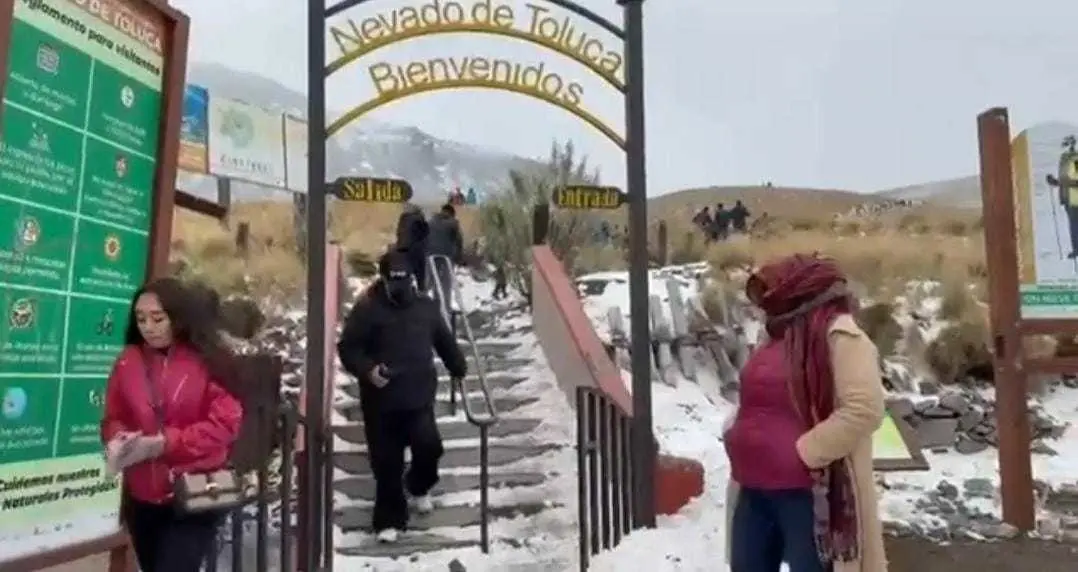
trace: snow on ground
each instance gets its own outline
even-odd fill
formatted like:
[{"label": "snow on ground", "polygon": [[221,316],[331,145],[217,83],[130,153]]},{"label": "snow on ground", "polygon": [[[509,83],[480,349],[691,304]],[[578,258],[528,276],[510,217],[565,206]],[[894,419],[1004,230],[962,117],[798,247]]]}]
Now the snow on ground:
[{"label": "snow on ground", "polygon": [[[630,318],[629,307],[629,286],[628,273],[621,271],[611,271],[588,274],[575,279],[579,289],[583,293],[592,285],[602,288],[602,294],[586,296],[583,300],[584,310],[595,326],[597,333],[603,338],[609,338],[609,327],[607,319],[607,313],[611,307],[620,307],[627,324]],[[683,299],[688,299],[698,296],[698,282],[692,277],[702,269],[699,264],[693,264],[649,270],[649,294],[659,296],[663,303],[662,307],[669,324],[670,316],[668,301],[667,280],[673,278],[680,282]]]},{"label": "snow on ground", "polygon": [[[721,440],[723,424],[736,408],[731,403],[711,403],[695,383],[682,379],[676,389],[662,384],[652,384],[655,431],[663,452],[695,459],[702,463],[706,472],[705,491],[678,514],[670,517],[660,517],[657,529],[637,532],[626,537],[616,549],[600,555],[593,560],[592,570],[599,572],[618,572],[630,569],[713,572],[725,568],[725,498],[728,479],[728,466]],[[932,469],[921,472],[888,473],[880,476],[888,486],[880,491],[880,514],[885,521],[930,528],[937,517],[917,508],[916,503],[945,480],[961,488],[966,481],[985,479],[998,489],[997,450],[989,449],[972,455],[924,452]],[[1078,391],[1061,389],[1041,401],[1047,412],[1070,424],[1072,428],[1059,440],[1051,443],[1058,456],[1033,455],[1034,477],[1054,487],[1078,480],[1078,427]],[[606,312],[610,307],[620,307],[627,317],[629,309],[627,273],[608,272],[580,278],[608,281],[603,293],[587,297],[584,303],[599,333],[605,334]],[[997,493],[996,498],[966,498],[967,506],[999,516],[1001,510]],[[661,276],[668,269],[652,270],[650,288],[665,299],[666,286]],[[931,309],[934,300],[918,293],[916,303],[923,311]]]}]

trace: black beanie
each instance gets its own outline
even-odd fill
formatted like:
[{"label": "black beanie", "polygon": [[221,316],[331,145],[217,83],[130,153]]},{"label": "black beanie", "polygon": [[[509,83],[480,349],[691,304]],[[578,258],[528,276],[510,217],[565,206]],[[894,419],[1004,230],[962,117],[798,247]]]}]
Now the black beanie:
[{"label": "black beanie", "polygon": [[409,258],[406,252],[400,249],[395,249],[387,252],[380,257],[378,267],[380,276],[384,279],[388,279],[391,272],[407,272],[410,276],[413,272]]}]

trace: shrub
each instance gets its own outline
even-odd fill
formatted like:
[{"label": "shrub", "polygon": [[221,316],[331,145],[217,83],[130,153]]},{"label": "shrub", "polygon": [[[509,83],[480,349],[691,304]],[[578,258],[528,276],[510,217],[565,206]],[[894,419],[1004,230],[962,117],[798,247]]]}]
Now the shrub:
[{"label": "shrub", "polygon": [[968,375],[974,372],[992,371],[992,357],[986,346],[988,334],[984,320],[957,322],[945,328],[926,348],[926,362],[941,384],[960,382]]},{"label": "shrub", "polygon": [[[578,157],[571,142],[563,145],[553,144],[546,164],[539,168],[510,172],[507,187],[487,199],[479,208],[478,231],[486,247],[485,257],[489,262],[505,264],[508,283],[523,296],[529,296],[531,289],[531,270],[532,222],[534,205],[550,202],[553,191],[559,187],[572,184],[598,185],[599,181],[598,172],[591,171],[585,158]],[[596,215],[580,211],[565,211],[553,209],[546,243],[570,271],[580,270],[577,264],[581,248],[594,243],[595,231],[601,222]]]},{"label": "shrub", "polygon": [[895,305],[888,303],[876,303],[859,309],[855,317],[857,322],[877,347],[881,356],[887,356],[894,353],[898,342],[902,337],[904,331],[894,318]]},{"label": "shrub", "polygon": [[222,303],[219,312],[222,328],[233,336],[243,339],[253,339],[259,332],[265,323],[265,315],[254,301],[247,298],[231,298]]}]

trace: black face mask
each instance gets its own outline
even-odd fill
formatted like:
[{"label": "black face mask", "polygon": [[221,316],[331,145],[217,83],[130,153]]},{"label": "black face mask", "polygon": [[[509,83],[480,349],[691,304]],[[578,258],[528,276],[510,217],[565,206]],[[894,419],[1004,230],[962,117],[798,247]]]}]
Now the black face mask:
[{"label": "black face mask", "polygon": [[411,275],[404,277],[392,277],[385,279],[385,287],[387,295],[393,303],[402,304],[408,303],[414,300],[416,292],[412,282]]}]

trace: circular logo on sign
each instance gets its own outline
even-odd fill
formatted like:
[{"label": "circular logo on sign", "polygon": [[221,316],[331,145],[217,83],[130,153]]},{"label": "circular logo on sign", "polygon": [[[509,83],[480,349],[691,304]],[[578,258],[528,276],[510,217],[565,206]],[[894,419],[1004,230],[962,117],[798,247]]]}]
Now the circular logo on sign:
[{"label": "circular logo on sign", "polygon": [[226,111],[222,120],[221,133],[232,141],[236,147],[245,147],[254,139],[254,125],[250,116],[243,112],[235,109],[231,109]]},{"label": "circular logo on sign", "polygon": [[122,105],[126,108],[130,109],[134,104],[135,100],[135,96],[134,91],[130,86],[124,86],[121,90],[120,96]]},{"label": "circular logo on sign", "polygon": [[22,247],[30,247],[37,243],[40,238],[41,232],[40,224],[35,218],[27,216],[23,218],[18,222],[17,241]]},{"label": "circular logo on sign", "polygon": [[117,177],[121,179],[125,177],[128,171],[128,160],[125,156],[121,155],[117,155],[115,161],[115,170]]},{"label": "circular logo on sign", "polygon": [[104,245],[104,252],[106,257],[114,261],[119,257],[121,249],[121,241],[116,235],[110,235],[106,237]]},{"label": "circular logo on sign", "polygon": [[13,329],[25,329],[33,326],[35,315],[34,300],[23,298],[13,302],[9,310],[9,326]]},{"label": "circular logo on sign", "polygon": [[28,396],[26,391],[20,387],[10,387],[5,390],[3,397],[2,406],[0,413],[7,420],[12,421],[21,418],[25,412],[28,404]]}]

